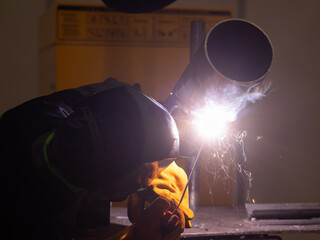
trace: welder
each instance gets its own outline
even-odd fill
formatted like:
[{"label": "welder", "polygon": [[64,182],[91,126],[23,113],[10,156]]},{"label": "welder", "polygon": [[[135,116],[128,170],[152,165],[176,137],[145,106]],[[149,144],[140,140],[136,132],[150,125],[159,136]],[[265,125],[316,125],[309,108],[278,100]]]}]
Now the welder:
[{"label": "welder", "polygon": [[57,92],[30,100],[2,114],[0,121],[1,185],[1,206],[2,234],[10,239],[73,239],[87,236],[88,230],[108,224],[103,210],[108,202],[125,200],[128,196],[128,214],[132,225],[107,237],[111,239],[179,239],[181,232],[190,225],[193,214],[188,205],[188,194],[184,196],[182,203],[176,212],[172,213],[180,199],[187,180],[186,173],[173,161],[178,157],[179,143],[179,136],[174,120],[164,107],[143,93],[137,85],[130,85],[110,78],[103,82]]}]

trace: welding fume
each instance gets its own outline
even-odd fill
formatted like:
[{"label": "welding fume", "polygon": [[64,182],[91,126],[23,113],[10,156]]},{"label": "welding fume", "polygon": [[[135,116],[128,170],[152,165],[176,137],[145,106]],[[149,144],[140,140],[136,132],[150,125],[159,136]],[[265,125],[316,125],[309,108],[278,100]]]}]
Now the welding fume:
[{"label": "welding fume", "polygon": [[230,122],[236,120],[237,115],[248,102],[253,102],[261,98],[270,86],[268,81],[262,81],[266,78],[272,62],[273,54],[271,43],[268,37],[259,27],[248,21],[239,19],[224,20],[212,27],[194,55],[190,60],[190,62],[164,104],[168,110],[173,115],[187,113],[191,116],[200,115],[203,108],[210,107],[215,111],[226,110],[221,112],[225,119]]},{"label": "welding fume", "polygon": [[[244,109],[248,103],[252,103],[264,97],[270,86],[270,81],[266,80],[273,58],[273,50],[270,40],[261,28],[249,21],[241,19],[229,19],[218,23],[210,29],[199,46],[194,46],[197,50],[191,53],[190,62],[164,104],[175,120],[178,126],[180,137],[180,155],[189,158],[190,164],[188,185],[204,145],[210,156],[206,164],[207,169],[216,168],[216,163],[227,173],[229,167],[225,163],[225,155],[229,156],[229,161],[247,178],[249,186],[251,179],[250,173],[245,170],[240,162],[244,163],[246,159],[243,143],[246,132],[237,132],[230,126],[235,122],[240,111]],[[235,204],[243,203],[249,197],[247,193],[240,179],[236,179],[239,189],[235,197]],[[198,187],[192,186],[190,194],[191,209],[196,209],[198,204]],[[195,22],[195,28],[201,36],[204,31],[199,29],[204,29],[204,23]],[[193,185],[198,185],[198,176],[193,179]]]},{"label": "welding fume", "polygon": [[[161,104],[142,92],[138,85],[131,85],[109,78],[103,82],[60,91],[44,96],[32,99],[9,110],[0,116],[0,151],[3,161],[1,176],[1,217],[3,234],[12,239],[82,239],[100,237],[111,240],[120,239],[135,239],[174,240],[179,239],[184,229],[192,227],[193,211],[189,205],[189,193],[187,188],[190,178],[174,161],[180,156],[195,154],[191,134],[183,123],[193,124],[199,120],[198,126],[203,126],[205,122],[210,129],[222,129],[223,121],[222,117],[231,123],[248,101],[254,101],[260,97],[263,80],[269,71],[272,59],[272,49],[269,39],[260,28],[247,21],[236,19],[232,19],[218,23],[208,33],[166,101]],[[128,199],[127,211],[131,225],[121,228],[110,223],[110,201],[120,201]],[[174,1],[163,1],[161,6],[149,6],[148,11],[158,9]],[[144,8],[132,9],[119,9],[119,11],[130,12],[141,12]],[[114,2],[105,0],[105,4],[116,9]],[[201,116],[210,121],[200,121]],[[205,113],[204,109],[208,109],[210,113]],[[203,136],[206,141],[210,136]],[[216,139],[222,137],[214,134]],[[151,1],[140,1],[145,4]],[[207,127],[203,133],[209,132]]]}]

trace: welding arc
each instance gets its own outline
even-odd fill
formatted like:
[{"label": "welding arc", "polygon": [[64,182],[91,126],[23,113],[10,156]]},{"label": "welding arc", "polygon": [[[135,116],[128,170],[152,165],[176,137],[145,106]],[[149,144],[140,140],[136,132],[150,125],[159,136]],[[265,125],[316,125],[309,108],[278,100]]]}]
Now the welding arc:
[{"label": "welding arc", "polygon": [[179,202],[178,205],[177,205],[172,213],[174,214],[177,210],[182,202],[183,199],[186,192],[187,188],[189,184],[193,173],[198,160],[202,150],[203,149],[204,141],[202,141],[202,143],[198,152],[196,158],[194,162],[188,178],[188,180],[184,189],[183,193]]}]

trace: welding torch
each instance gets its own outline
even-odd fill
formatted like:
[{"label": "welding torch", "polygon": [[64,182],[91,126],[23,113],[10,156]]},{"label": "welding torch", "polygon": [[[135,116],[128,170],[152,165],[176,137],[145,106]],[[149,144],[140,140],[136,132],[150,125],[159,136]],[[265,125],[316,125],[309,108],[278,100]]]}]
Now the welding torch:
[{"label": "welding torch", "polygon": [[202,143],[196,157],[192,167],[190,173],[188,177],[188,180],[186,184],[183,192],[179,202],[175,207],[173,211],[170,211],[168,210],[164,212],[161,218],[161,228],[164,234],[165,234],[171,231],[176,225],[180,218],[176,213],[182,202],[189,185],[190,181],[196,165],[198,161],[204,145],[204,141],[202,141]]}]

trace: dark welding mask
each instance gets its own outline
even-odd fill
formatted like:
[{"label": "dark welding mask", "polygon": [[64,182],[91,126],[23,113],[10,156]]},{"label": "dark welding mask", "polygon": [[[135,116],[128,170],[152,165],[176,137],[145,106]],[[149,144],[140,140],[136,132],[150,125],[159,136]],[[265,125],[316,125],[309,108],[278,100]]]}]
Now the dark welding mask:
[{"label": "dark welding mask", "polygon": [[[100,84],[92,85],[89,93],[81,102],[74,106],[74,111],[56,131],[48,150],[54,156],[54,163],[61,173],[67,180],[78,186],[92,191],[106,198],[110,197],[119,199],[143,186],[149,185],[154,177],[178,156],[179,138],[176,125],[172,117],[163,106],[134,87],[130,85],[117,82],[110,88],[110,81]],[[103,87],[109,83],[109,87],[102,91]]]}]

